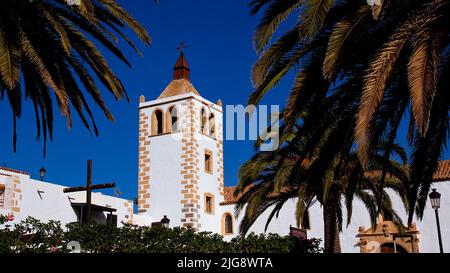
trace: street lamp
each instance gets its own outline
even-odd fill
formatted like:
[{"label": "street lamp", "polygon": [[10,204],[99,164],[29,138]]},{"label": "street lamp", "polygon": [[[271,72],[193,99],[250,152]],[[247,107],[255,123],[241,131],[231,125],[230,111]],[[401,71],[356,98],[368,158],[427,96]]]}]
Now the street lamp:
[{"label": "street lamp", "polygon": [[168,216],[164,215],[165,216],[161,219],[161,223],[162,227],[167,228],[169,228],[170,219],[166,217]]},{"label": "street lamp", "polygon": [[441,235],[439,218],[438,211],[438,210],[440,207],[440,202],[441,194],[434,189],[432,189],[432,191],[429,195],[432,207],[435,211],[437,227],[439,244],[440,249],[440,253],[443,253],[443,248]]},{"label": "street lamp", "polygon": [[45,167],[42,166],[39,171],[40,177],[40,179],[42,182],[46,173],[46,171]]}]

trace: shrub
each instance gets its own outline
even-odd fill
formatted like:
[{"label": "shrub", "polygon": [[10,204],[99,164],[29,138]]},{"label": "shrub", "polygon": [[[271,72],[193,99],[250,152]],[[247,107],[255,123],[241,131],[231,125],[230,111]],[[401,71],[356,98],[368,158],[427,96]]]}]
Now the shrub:
[{"label": "shrub", "polygon": [[32,218],[28,218],[11,228],[0,230],[0,252],[13,252],[17,253],[30,252],[40,253],[49,252],[69,252],[68,243],[74,241],[79,242],[83,252],[92,253],[225,253],[288,253],[292,252],[303,253],[314,253],[321,252],[320,244],[321,240],[317,239],[298,241],[292,238],[275,234],[263,234],[257,235],[252,233],[242,238],[237,237],[228,242],[220,235],[209,232],[198,232],[192,229],[180,228],[143,227],[126,224],[120,228],[111,225],[81,224],[75,223],[67,224],[65,228],[61,228],[61,222],[51,221],[44,223]]}]

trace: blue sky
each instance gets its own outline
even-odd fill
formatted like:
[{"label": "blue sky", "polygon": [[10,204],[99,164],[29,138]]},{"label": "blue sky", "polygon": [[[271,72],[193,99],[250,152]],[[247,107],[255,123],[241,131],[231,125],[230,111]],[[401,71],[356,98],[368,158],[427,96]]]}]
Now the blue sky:
[{"label": "blue sky", "polygon": [[[11,168],[27,171],[35,178],[39,178],[38,171],[41,166],[45,166],[47,170],[46,181],[70,186],[83,185],[86,179],[86,159],[92,159],[94,183],[116,182],[122,193],[122,197],[131,199],[137,195],[138,123],[137,105],[139,96],[143,94],[148,100],[156,98],[170,81],[172,77],[172,68],[178,56],[176,48],[180,41],[185,41],[190,47],[184,50],[191,69],[191,80],[202,96],[214,102],[220,99],[226,104],[245,104],[252,89],[250,78],[250,69],[257,57],[252,47],[252,36],[259,17],[250,16],[246,1],[229,0],[225,1],[197,0],[193,1],[179,0],[161,0],[159,5],[154,4],[153,0],[135,0],[131,1],[119,0],[149,31],[154,43],[149,47],[139,44],[144,57],[138,57],[123,41],[120,45],[133,65],[130,69],[106,52],[105,56],[124,83],[131,99],[129,103],[124,100],[117,102],[108,94],[104,93],[105,98],[116,119],[115,123],[108,122],[97,107],[93,106],[100,132],[98,137],[92,137],[74,114],[73,130],[67,130],[65,119],[55,112],[56,116],[54,132],[54,141],[48,143],[47,158],[43,159],[42,148],[42,141],[35,141],[36,131],[33,109],[30,101],[25,101],[22,117],[18,121],[18,144],[16,154],[12,149],[12,118],[7,101],[0,101],[0,144],[2,148],[0,155],[0,165],[6,165]],[[225,185],[236,185],[238,167],[253,154],[252,141],[226,141],[224,145]],[[267,104],[284,104],[292,79],[285,79],[277,87],[263,102]],[[450,157],[447,151],[445,158]]]}]

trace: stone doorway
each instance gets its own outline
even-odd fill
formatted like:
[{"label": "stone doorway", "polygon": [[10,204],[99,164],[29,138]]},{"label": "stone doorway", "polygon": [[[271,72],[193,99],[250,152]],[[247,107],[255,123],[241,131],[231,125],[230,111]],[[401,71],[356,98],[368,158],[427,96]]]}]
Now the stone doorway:
[{"label": "stone doorway", "polygon": [[404,227],[399,227],[391,221],[386,221],[379,217],[379,221],[375,229],[371,228],[366,229],[363,225],[359,228],[359,232],[357,236],[360,238],[359,243],[361,253],[419,253],[419,243],[418,234],[420,233],[417,229],[415,224],[412,224],[410,228]]}]

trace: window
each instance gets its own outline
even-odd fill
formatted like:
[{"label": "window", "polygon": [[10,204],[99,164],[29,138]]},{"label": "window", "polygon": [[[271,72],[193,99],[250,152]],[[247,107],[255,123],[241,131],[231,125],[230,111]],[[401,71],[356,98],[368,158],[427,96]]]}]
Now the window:
[{"label": "window", "polygon": [[380,253],[408,253],[408,251],[400,245],[397,243],[394,247],[394,243],[385,243],[381,245],[380,249]]},{"label": "window", "polygon": [[166,113],[166,133],[177,132],[179,127],[178,124],[178,115],[177,108],[174,106],[173,106],[169,108]]},{"label": "window", "polygon": [[206,196],[206,201],[205,199],[206,204],[205,205],[205,209],[207,213],[212,213],[212,197],[210,196]]},{"label": "window", "polygon": [[117,226],[117,215],[112,214],[108,213],[107,216],[106,224],[110,225]]},{"label": "window", "polygon": [[5,187],[4,185],[0,185],[0,208],[4,208],[4,204],[5,192]]},{"label": "window", "polygon": [[174,132],[178,131],[178,116],[177,109],[176,107],[172,107],[170,110],[171,116],[171,131]]},{"label": "window", "polygon": [[232,235],[233,233],[233,218],[231,214],[230,213],[226,213],[225,215],[224,213],[222,227],[223,235]]},{"label": "window", "polygon": [[207,122],[207,118],[206,113],[204,108],[202,108],[200,114],[200,122],[201,120],[200,132],[203,134],[207,133],[206,132]]},{"label": "window", "polygon": [[163,124],[163,113],[162,111],[158,109],[153,112],[152,119],[152,135],[157,135],[162,134],[164,129]]},{"label": "window", "polygon": [[208,150],[205,150],[205,155],[204,159],[205,163],[205,172],[212,174],[213,172],[213,167],[212,152]]},{"label": "window", "polygon": [[205,209],[205,213],[210,214],[214,214],[214,195],[210,193],[205,193]]},{"label": "window", "polygon": [[215,118],[214,114],[211,114],[209,120],[210,132],[210,136],[214,138],[215,136]]}]

